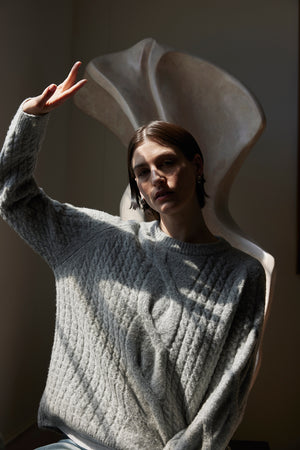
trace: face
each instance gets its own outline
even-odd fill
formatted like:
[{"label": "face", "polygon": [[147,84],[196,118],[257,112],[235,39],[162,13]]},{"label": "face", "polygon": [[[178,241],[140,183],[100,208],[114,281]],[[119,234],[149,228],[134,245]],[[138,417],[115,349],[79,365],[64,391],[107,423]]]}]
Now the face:
[{"label": "face", "polygon": [[181,214],[195,211],[195,208],[199,208],[199,204],[196,192],[196,180],[197,176],[202,174],[202,161],[200,155],[195,155],[193,161],[189,161],[180,150],[162,146],[152,141],[147,140],[134,151],[132,161],[132,165],[137,185],[142,196],[150,207],[156,211],[162,216],[167,215]]}]

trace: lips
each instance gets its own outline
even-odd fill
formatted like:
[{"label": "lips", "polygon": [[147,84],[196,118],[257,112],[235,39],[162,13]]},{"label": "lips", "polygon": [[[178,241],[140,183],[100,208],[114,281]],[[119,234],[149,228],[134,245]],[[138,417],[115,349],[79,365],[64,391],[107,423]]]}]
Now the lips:
[{"label": "lips", "polygon": [[154,195],[155,200],[159,199],[163,199],[167,197],[171,194],[172,194],[172,191],[166,190],[160,190],[156,192],[155,197]]}]

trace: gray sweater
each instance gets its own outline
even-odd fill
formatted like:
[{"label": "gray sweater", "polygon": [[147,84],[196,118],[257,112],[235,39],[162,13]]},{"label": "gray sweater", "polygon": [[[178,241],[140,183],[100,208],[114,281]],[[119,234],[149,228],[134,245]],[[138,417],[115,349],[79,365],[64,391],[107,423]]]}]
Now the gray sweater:
[{"label": "gray sweater", "polygon": [[263,268],[257,260],[233,248],[223,238],[212,244],[191,244],[172,239],[161,231],[157,222],[144,223],[128,222],[102,212],[72,206],[52,200],[38,187],[32,175],[39,147],[46,128],[47,116],[30,116],[20,108],[12,122],[0,158],[0,210],[3,217],[49,264],[55,275],[57,295],[57,311],[54,342],[46,387],[39,407],[39,425],[68,431],[97,450],[102,443],[109,448],[125,450],[161,450],[224,449],[241,419],[248,393],[264,311],[265,281]]}]

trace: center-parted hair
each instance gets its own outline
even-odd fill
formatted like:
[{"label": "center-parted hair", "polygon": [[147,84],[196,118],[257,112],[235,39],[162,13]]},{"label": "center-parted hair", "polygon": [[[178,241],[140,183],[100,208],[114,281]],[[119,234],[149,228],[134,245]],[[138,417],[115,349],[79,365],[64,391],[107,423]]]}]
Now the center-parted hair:
[{"label": "center-parted hair", "polygon": [[[136,130],[128,146],[128,172],[131,195],[131,209],[143,208],[145,210],[150,208],[153,211],[146,202],[141,200],[141,196],[136,182],[132,166],[132,159],[135,150],[147,140],[153,141],[162,146],[169,147],[181,151],[188,161],[192,161],[195,155],[199,154],[204,164],[203,156],[199,146],[194,137],[185,129],[177,125],[168,122],[160,121],[154,121],[141,127]],[[200,181],[197,183],[196,188],[197,197],[201,208],[203,208],[205,204],[205,197],[207,197],[204,187],[205,180],[202,174]],[[157,218],[158,213],[154,211],[155,218]]]}]

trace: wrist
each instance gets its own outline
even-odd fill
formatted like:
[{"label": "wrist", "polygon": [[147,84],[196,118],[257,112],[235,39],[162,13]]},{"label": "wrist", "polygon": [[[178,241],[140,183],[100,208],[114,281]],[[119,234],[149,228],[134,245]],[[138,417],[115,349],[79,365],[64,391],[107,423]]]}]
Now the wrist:
[{"label": "wrist", "polygon": [[41,109],[36,106],[36,103],[35,103],[33,98],[27,98],[23,103],[23,104],[22,108],[24,113],[31,115],[35,115],[37,116],[46,114],[46,113],[41,111]]}]

